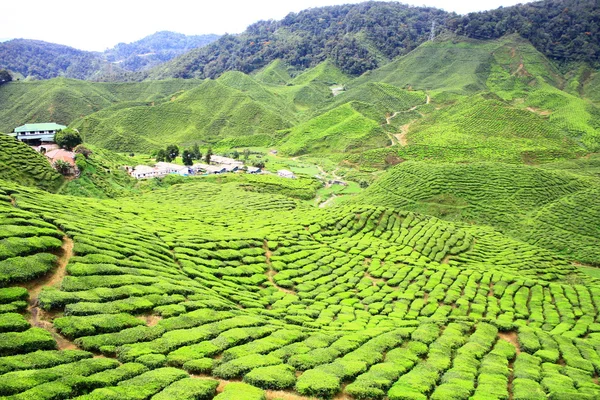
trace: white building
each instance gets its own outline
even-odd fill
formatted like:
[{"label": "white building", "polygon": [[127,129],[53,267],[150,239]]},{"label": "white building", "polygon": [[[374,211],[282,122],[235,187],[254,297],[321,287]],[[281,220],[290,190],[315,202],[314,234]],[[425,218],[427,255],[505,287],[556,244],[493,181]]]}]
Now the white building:
[{"label": "white building", "polygon": [[278,176],[291,179],[295,179],[296,177],[294,173],[288,170],[281,170],[277,171]]},{"label": "white building", "polygon": [[18,127],[14,130],[17,140],[33,145],[37,145],[45,143],[53,143],[56,132],[66,128],[66,126],[54,123],[35,123],[33,124],[26,124]]},{"label": "white building", "polygon": [[210,158],[211,164],[226,165],[235,165],[239,167],[243,166],[243,162],[232,158],[225,157],[214,155]]},{"label": "white building", "polygon": [[134,168],[131,172],[131,176],[137,179],[151,178],[158,177],[162,177],[173,174],[177,174],[183,176],[188,176],[191,170],[187,167],[175,164],[163,162],[159,162],[153,167],[143,165],[139,165]]},{"label": "white building", "polygon": [[143,165],[137,165],[131,172],[131,176],[137,179],[152,178],[157,176],[156,173],[157,172],[155,168],[149,166]]},{"label": "white building", "polygon": [[245,172],[252,174],[258,174],[262,172],[262,170],[261,169],[257,167],[253,167],[249,166],[248,168],[247,166],[247,171]]}]

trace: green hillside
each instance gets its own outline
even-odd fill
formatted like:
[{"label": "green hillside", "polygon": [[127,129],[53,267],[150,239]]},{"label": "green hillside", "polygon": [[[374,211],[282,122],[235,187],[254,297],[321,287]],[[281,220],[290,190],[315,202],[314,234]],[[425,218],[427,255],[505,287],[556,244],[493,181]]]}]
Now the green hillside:
[{"label": "green hillside", "polygon": [[138,83],[96,83],[60,78],[50,80],[27,82],[12,82],[0,86],[0,131],[12,132],[15,127],[28,123],[52,121],[67,125],[76,119],[116,104],[127,101],[148,102],[159,102],[184,90],[190,89],[198,85],[200,81],[188,80],[151,81]]},{"label": "green hillside", "polygon": [[352,152],[385,146],[389,141],[383,130],[377,122],[365,116],[359,111],[361,105],[357,103],[347,103],[308,121],[297,125],[286,135],[283,144],[279,147],[285,154],[294,155],[307,153]]},{"label": "green hillside", "polygon": [[238,138],[243,141],[238,145],[267,145],[273,140],[272,135],[278,130],[288,127],[289,123],[274,108],[253,99],[253,93],[247,93],[215,81],[208,80],[171,101],[155,105],[149,104],[108,108],[77,121],[72,125],[83,133],[86,142],[113,150],[126,152],[143,150],[148,152],[172,143],[187,145],[194,143],[216,143],[223,138]]},{"label": "green hillside", "polygon": [[129,194],[136,191],[134,189],[137,181],[133,178],[125,171],[124,166],[129,166],[133,163],[130,157],[126,157],[104,149],[89,145],[85,145],[90,152],[89,156],[78,155],[76,161],[80,173],[77,178],[69,181],[62,187],[59,193],[65,195],[69,195],[100,198],[112,198]]},{"label": "green hillside", "polygon": [[31,186],[51,191],[56,191],[63,181],[62,176],[55,171],[45,157],[33,150],[28,146],[0,132],[0,179],[7,181],[16,182],[22,185]]},{"label": "green hillside", "polygon": [[493,163],[453,164],[410,163],[406,162],[390,170],[373,185],[354,200],[361,204],[367,203],[381,206],[394,207],[428,214],[455,221],[493,226],[510,236],[553,250],[575,260],[586,263],[600,264],[600,210],[592,198],[597,195],[600,188],[598,177],[579,176],[556,168],[540,168]]},{"label": "green hillside", "polygon": [[[599,281],[586,275],[554,252],[507,237],[492,228],[454,223],[396,208],[360,204],[322,209],[309,207],[289,196],[256,191],[240,181],[195,181],[113,201],[50,194],[2,182],[2,192],[9,190],[16,201],[0,201],[3,251],[0,255],[1,298],[0,392],[20,400],[53,397],[88,399],[135,398],[234,398],[265,399],[266,394],[298,398],[419,399],[515,398],[568,396],[588,400],[600,395],[594,376],[597,362]],[[586,179],[568,180],[565,174],[541,172],[545,188],[530,198],[525,195],[536,181],[532,167],[508,167],[495,175],[495,185],[523,170],[523,201],[529,208],[541,199],[581,192]],[[286,191],[294,190],[288,179],[267,177],[272,188],[281,180]],[[475,177],[488,166],[472,165],[468,177]],[[25,311],[29,298],[32,312]],[[543,380],[524,378],[543,375]]]},{"label": "green hillside", "polygon": [[259,81],[267,84],[280,85],[285,85],[289,83],[292,79],[291,74],[294,69],[287,65],[283,60],[277,59],[258,71],[254,74],[254,78]]}]

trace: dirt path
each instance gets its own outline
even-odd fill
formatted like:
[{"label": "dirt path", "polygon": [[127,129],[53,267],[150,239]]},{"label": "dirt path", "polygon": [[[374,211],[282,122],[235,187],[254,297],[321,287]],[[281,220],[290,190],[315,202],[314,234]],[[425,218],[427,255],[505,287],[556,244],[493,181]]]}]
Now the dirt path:
[{"label": "dirt path", "polygon": [[48,274],[41,278],[34,280],[23,285],[29,291],[29,300],[28,311],[30,315],[30,322],[32,326],[39,327],[44,329],[51,333],[56,341],[59,350],[78,349],[75,344],[58,333],[51,322],[54,317],[54,313],[45,311],[40,308],[38,304],[39,294],[44,287],[51,286],[57,286],[63,279],[66,274],[66,268],[70,259],[73,254],[73,243],[72,239],[65,235],[63,241],[55,269]]},{"label": "dirt path", "polygon": [[265,250],[266,262],[268,266],[268,270],[264,273],[269,281],[275,288],[284,293],[292,295],[297,295],[293,290],[286,289],[279,286],[275,283],[273,277],[278,273],[272,267],[271,259],[272,253],[269,249],[267,240],[264,240],[263,245],[263,249]]},{"label": "dirt path", "polygon": [[332,194],[327,200],[319,204],[319,208],[324,208],[326,207],[338,197],[336,194]]},{"label": "dirt path", "polygon": [[66,274],[66,267],[73,254],[73,241],[65,235],[63,238],[63,244],[60,249],[58,256],[57,265],[53,271],[42,277],[22,285],[29,291],[29,299],[30,307],[37,303],[39,294],[44,287],[49,286],[55,286],[60,283]]},{"label": "dirt path", "polygon": [[515,331],[512,331],[508,332],[499,332],[498,335],[499,338],[506,341],[510,343],[515,347],[517,355],[521,353],[520,345],[518,341],[518,336],[516,332]]}]

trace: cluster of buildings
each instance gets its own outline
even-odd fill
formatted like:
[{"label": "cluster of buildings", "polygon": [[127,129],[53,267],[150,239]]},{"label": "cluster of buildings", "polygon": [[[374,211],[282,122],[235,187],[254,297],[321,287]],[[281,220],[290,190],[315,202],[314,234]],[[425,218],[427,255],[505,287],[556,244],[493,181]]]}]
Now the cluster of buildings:
[{"label": "cluster of buildings", "polygon": [[[160,177],[175,174],[182,176],[219,174],[229,172],[236,172],[241,171],[245,168],[243,162],[231,158],[211,155],[210,164],[197,163],[189,167],[165,162],[158,162],[152,167],[144,165],[139,165],[129,170],[131,176],[137,179],[142,179]],[[246,173],[261,173],[262,169],[255,167],[245,167]]]},{"label": "cluster of buildings", "polygon": [[[213,155],[210,160],[210,164],[197,163],[189,167],[165,162],[158,162],[155,166],[139,165],[133,168],[126,167],[131,176],[137,179],[155,178],[174,174],[185,176],[202,174],[206,175],[240,171],[244,170],[248,173],[255,174],[263,172],[260,168],[248,166],[244,167],[243,162],[231,158]],[[14,132],[9,134],[18,140],[34,147],[37,151],[44,152],[51,165],[58,160],[66,162],[75,170],[75,153],[58,148],[54,141],[56,132],[66,128],[66,126],[51,122],[52,123],[42,123],[26,124],[15,128]],[[286,170],[278,170],[278,176],[292,179],[296,178],[293,172]],[[272,154],[277,155],[277,150],[271,150]]]}]

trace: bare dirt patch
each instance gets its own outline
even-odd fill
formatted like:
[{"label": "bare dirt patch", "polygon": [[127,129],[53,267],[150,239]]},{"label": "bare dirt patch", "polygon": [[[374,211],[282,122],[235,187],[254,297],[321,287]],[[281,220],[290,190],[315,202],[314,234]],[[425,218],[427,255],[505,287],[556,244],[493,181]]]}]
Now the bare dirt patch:
[{"label": "bare dirt patch", "polygon": [[542,110],[537,108],[531,107],[527,107],[526,110],[542,116],[547,116],[551,114],[552,112],[548,110]]},{"label": "bare dirt patch", "polygon": [[[271,259],[272,253],[269,248],[267,240],[264,240],[263,244],[263,248],[265,251],[266,263],[268,267],[267,271],[264,272],[266,276],[269,281],[275,288],[284,293],[292,295],[296,295],[295,291],[283,288],[279,286],[275,283],[273,277],[278,273],[272,267]],[[308,230],[308,226],[306,229]]]},{"label": "bare dirt patch", "polygon": [[518,337],[517,332],[513,331],[510,331],[506,332],[499,332],[498,335],[499,338],[506,341],[510,343],[515,347],[517,355],[521,353],[520,345],[518,341]]},{"label": "bare dirt patch", "polygon": [[63,238],[63,245],[57,254],[58,258],[56,267],[48,274],[38,279],[29,282],[23,285],[29,292],[29,303],[28,307],[29,317],[29,323],[33,326],[42,328],[50,332],[56,341],[59,350],[74,349],[79,348],[71,341],[59,334],[53,326],[52,321],[55,317],[55,313],[45,311],[39,308],[38,301],[39,294],[44,287],[49,286],[58,286],[63,279],[66,273],[66,267],[73,254],[73,241],[65,235]]}]

